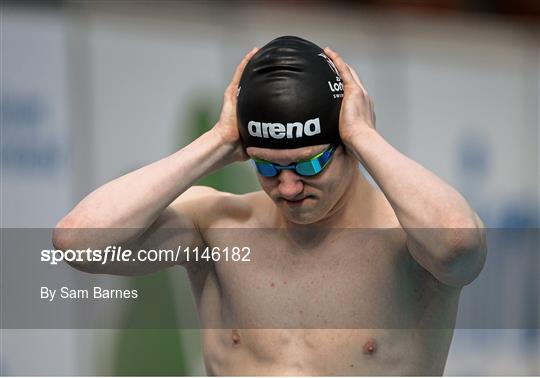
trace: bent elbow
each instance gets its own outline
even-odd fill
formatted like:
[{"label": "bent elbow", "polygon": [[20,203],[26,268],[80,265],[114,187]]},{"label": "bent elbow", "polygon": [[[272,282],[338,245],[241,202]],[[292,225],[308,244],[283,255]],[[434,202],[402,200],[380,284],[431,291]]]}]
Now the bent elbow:
[{"label": "bent elbow", "polygon": [[60,220],[56,225],[52,233],[52,243],[55,249],[64,251],[68,249],[72,246],[74,242],[73,237],[74,232],[73,231],[76,226],[73,220],[68,215]]},{"label": "bent elbow", "polygon": [[475,214],[472,215],[465,218],[462,217],[458,220],[451,221],[449,227],[439,230],[443,233],[444,249],[448,252],[446,257],[451,260],[462,255],[470,253],[479,250],[485,242],[485,230],[482,220]]},{"label": "bent elbow", "polygon": [[64,250],[68,249],[67,247],[68,243],[67,238],[68,231],[67,231],[62,222],[64,220],[61,220],[55,227],[52,232],[52,238],[51,242],[55,249],[64,251]]},{"label": "bent elbow", "polygon": [[[58,222],[52,232],[51,242],[55,250],[65,252],[69,250],[77,250],[80,246],[80,231],[77,227],[76,221],[68,215]],[[91,273],[95,271],[94,264],[89,259],[81,258],[80,259],[64,260],[70,266],[78,270]]]},{"label": "bent elbow", "polygon": [[483,228],[478,228],[474,229],[459,229],[454,232],[447,250],[439,263],[440,271],[441,281],[451,286],[461,287],[471,283],[480,273],[484,265],[487,253],[485,238],[485,232]]}]

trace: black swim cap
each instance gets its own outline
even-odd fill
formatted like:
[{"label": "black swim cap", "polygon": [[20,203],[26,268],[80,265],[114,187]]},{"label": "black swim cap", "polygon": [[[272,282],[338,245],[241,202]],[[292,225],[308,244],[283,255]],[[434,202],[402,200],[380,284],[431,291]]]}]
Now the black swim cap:
[{"label": "black swim cap", "polygon": [[338,72],[332,61],[326,56],[321,48],[313,43],[298,37],[284,36],[273,40],[260,49],[250,60],[243,71],[238,91],[237,113],[240,135],[245,147],[258,147],[278,149],[285,149],[331,143],[339,143],[339,116],[343,93],[343,85]]}]

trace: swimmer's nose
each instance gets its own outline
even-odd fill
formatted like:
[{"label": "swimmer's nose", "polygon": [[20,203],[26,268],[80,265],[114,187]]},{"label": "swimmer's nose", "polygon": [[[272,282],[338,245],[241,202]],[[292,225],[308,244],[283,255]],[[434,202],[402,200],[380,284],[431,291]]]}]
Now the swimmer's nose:
[{"label": "swimmer's nose", "polygon": [[304,184],[301,177],[294,172],[290,170],[285,170],[280,172],[278,179],[279,180],[278,189],[280,194],[284,199],[291,200],[298,200],[304,188]]}]

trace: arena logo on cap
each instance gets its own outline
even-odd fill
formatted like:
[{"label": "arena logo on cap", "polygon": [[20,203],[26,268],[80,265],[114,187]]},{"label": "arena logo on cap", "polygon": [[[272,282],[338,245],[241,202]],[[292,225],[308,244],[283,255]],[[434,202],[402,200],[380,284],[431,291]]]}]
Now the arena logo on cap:
[{"label": "arena logo on cap", "polygon": [[249,121],[247,129],[250,135],[254,137],[279,139],[288,138],[286,139],[300,138],[304,135],[311,136],[321,133],[320,122],[319,118],[307,120],[304,125],[302,122],[292,122],[285,125],[281,123],[269,123],[253,121]]}]

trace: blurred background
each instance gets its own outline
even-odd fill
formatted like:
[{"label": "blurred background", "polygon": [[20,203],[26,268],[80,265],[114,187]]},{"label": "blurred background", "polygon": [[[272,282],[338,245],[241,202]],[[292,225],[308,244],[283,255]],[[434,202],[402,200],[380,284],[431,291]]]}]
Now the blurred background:
[{"label": "blurred background", "polygon": [[[1,207],[2,228],[50,228],[89,192],[108,181],[178,150],[216,123],[223,93],[239,60],[251,49],[282,35],[296,35],[336,50],[358,71],[375,103],[379,131],[391,144],[453,185],[465,196],[490,228],[539,228],[540,1],[439,0],[435,1],[227,1],[121,1],[3,1],[1,17]],[[178,317],[178,330],[2,330],[0,357],[1,375],[205,375],[198,330],[183,329],[180,314],[194,312],[194,304],[183,269],[175,268],[149,277],[128,279],[131,286],[160,285],[159,296],[137,302],[130,311],[155,311],[157,316]],[[446,375],[539,375],[539,329],[456,329],[446,368]],[[259,190],[255,176],[247,164],[236,164],[203,180],[204,184],[237,193]],[[506,283],[513,305],[538,318],[538,277],[530,281]],[[510,256],[504,261],[489,261],[491,274],[485,272],[463,292],[462,303],[466,308],[468,289],[504,280],[507,267],[522,267]]]}]

